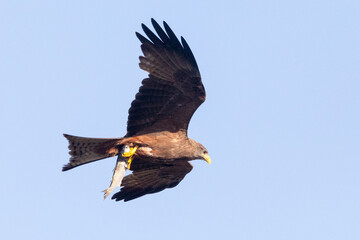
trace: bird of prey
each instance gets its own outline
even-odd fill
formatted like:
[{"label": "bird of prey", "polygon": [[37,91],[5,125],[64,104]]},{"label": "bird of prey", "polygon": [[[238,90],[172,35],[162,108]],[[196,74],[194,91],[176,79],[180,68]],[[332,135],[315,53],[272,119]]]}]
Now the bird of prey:
[{"label": "bird of prey", "polygon": [[[140,68],[148,72],[148,77],[143,80],[140,88],[133,101],[129,110],[126,135],[121,138],[89,138],[73,136],[64,134],[69,142],[71,159],[61,170],[66,171],[81,165],[109,157],[118,156],[118,160],[115,168],[111,186],[105,192],[105,197],[117,186],[121,187],[120,191],[114,194],[111,198],[117,201],[129,201],[147,194],[155,193],[165,189],[175,187],[193,168],[189,160],[202,159],[210,164],[211,160],[205,147],[194,140],[188,138],[187,132],[190,119],[198,107],[205,101],[206,95],[197,64],[192,52],[184,38],[178,39],[167,23],[163,21],[163,28],[153,19],[151,19],[156,34],[142,23],[142,28],[147,37],[135,32],[141,43],[141,48],[144,56],[140,56]],[[124,176],[126,170],[132,170],[131,174]]]}]

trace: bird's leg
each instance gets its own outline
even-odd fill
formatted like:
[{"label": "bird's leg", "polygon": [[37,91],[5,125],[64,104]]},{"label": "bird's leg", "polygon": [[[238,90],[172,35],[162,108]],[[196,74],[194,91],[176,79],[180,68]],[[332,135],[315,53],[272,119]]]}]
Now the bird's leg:
[{"label": "bird's leg", "polygon": [[134,156],[133,156],[138,148],[138,146],[132,147],[134,148],[130,147],[129,151],[126,151],[125,153],[125,150],[123,154],[122,152],[122,157],[128,157],[129,159],[127,161],[127,167],[130,171],[130,167]]}]

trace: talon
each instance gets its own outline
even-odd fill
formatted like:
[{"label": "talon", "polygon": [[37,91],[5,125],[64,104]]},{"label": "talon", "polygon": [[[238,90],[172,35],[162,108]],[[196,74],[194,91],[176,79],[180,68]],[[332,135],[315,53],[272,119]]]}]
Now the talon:
[{"label": "talon", "polygon": [[134,155],[138,147],[138,146],[133,147],[135,148],[129,148],[131,149],[127,152],[124,152],[122,155],[122,157],[129,157],[128,161],[127,162],[127,167],[130,171],[130,167],[133,159],[133,155]]},{"label": "talon", "polygon": [[130,147],[130,150],[127,152],[125,152],[121,155],[124,157],[131,157],[136,151],[138,147],[139,146],[136,146],[133,148]]}]

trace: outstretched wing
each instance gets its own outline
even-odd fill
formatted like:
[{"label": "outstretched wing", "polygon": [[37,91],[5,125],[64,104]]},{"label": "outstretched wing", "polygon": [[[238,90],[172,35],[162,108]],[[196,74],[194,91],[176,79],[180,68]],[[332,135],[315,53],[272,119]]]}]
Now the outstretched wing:
[{"label": "outstretched wing", "polygon": [[122,182],[121,186],[123,186],[120,191],[112,196],[112,199],[119,201],[123,200],[126,202],[142,196],[148,194],[159,192],[167,188],[172,188],[176,186],[180,183],[187,173],[188,173],[192,170],[192,166],[189,162],[185,161],[175,161],[170,164],[154,165],[150,167],[143,169],[138,170],[134,170],[133,173],[125,177]]},{"label": "outstretched wing", "polygon": [[140,89],[130,107],[127,126],[127,136],[130,136],[161,131],[167,131],[176,132],[180,130],[187,130],[189,122],[193,114],[205,99],[206,95],[196,61],[185,39],[181,37],[181,43],[167,24],[164,22],[164,31],[154,19],[151,20],[158,37],[142,23],[142,27],[148,38],[148,39],[138,33],[135,33],[142,43],[141,48],[144,55],[140,57],[139,67],[149,73],[149,77],[143,80]]}]

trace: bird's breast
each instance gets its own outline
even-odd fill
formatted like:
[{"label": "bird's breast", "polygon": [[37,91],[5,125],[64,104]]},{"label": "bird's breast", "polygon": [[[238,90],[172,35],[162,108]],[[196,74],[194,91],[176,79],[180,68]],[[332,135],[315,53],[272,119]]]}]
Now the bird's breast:
[{"label": "bird's breast", "polygon": [[186,160],[189,156],[189,143],[187,138],[184,134],[178,133],[162,132],[158,132],[160,133],[155,133],[137,136],[131,139],[132,145],[138,145],[139,147],[136,153],[139,157],[142,157],[158,159],[173,159],[186,158]]}]

